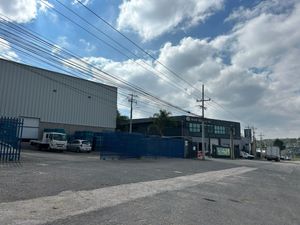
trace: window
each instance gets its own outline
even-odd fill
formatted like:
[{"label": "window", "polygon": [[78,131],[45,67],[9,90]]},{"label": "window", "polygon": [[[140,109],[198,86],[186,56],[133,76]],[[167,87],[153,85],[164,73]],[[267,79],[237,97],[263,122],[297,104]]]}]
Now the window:
[{"label": "window", "polygon": [[215,134],[225,134],[225,127],[223,126],[215,126],[215,130],[214,128]]},{"label": "window", "polygon": [[214,133],[214,126],[212,125],[208,125],[207,130],[208,128],[208,133]]},{"label": "window", "polygon": [[201,125],[196,123],[189,123],[189,131],[192,132],[201,132]]},{"label": "window", "polygon": [[52,134],[52,136],[53,140],[62,141],[66,141],[66,135],[60,134]]}]

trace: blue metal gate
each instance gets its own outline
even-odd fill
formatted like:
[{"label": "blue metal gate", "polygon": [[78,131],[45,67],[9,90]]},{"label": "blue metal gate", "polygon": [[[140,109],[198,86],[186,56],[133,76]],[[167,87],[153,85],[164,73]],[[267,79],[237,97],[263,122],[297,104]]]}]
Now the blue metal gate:
[{"label": "blue metal gate", "polygon": [[96,133],[95,136],[96,142],[95,146],[95,150],[100,151],[100,155],[102,156],[117,155],[123,157],[136,157],[149,156],[168,157],[185,158],[185,140],[181,138],[170,138],[152,137],[148,137],[141,134],[134,133],[130,134],[129,133],[113,132],[104,132],[102,133]]},{"label": "blue metal gate", "polygon": [[22,133],[23,125],[23,119],[17,118],[4,117],[0,117],[0,162],[7,161],[16,161],[20,160],[21,142]]}]

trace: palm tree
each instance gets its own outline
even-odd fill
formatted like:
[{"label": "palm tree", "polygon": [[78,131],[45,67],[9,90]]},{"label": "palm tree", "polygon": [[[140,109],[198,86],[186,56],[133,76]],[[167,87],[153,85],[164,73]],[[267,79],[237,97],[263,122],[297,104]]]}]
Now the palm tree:
[{"label": "palm tree", "polygon": [[119,111],[120,110],[117,110],[116,125],[117,130],[124,131],[129,130],[127,129],[128,125],[127,128],[125,124],[124,126],[124,124],[128,123],[129,119],[128,116],[121,115]]},{"label": "palm tree", "polygon": [[170,118],[171,112],[169,112],[165,110],[159,110],[159,112],[154,114],[153,116],[154,118],[154,124],[158,129],[159,132],[162,137],[163,135],[163,133],[166,127],[172,123],[172,119]]}]

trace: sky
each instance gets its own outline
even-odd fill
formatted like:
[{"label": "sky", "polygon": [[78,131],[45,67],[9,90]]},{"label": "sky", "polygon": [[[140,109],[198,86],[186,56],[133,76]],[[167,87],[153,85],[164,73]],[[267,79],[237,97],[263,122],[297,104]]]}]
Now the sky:
[{"label": "sky", "polygon": [[[264,134],[264,138],[273,138],[300,137],[300,60],[300,0],[269,0],[265,1],[255,0],[106,0],[82,0],[80,5],[77,0],[0,0],[0,18],[1,28],[9,21],[47,40],[54,45],[47,50],[53,55],[63,56],[63,49],[72,52],[76,57],[65,55],[59,66],[55,67],[35,59],[19,51],[9,35],[0,29],[0,57],[44,68],[63,72],[68,71],[76,72],[75,68],[70,67],[70,62],[82,65],[90,71],[90,80],[111,84],[105,77],[99,77],[98,69],[137,86],[145,91],[185,110],[201,115],[201,110],[196,99],[201,99],[201,85],[205,84],[205,98],[211,99],[206,105],[205,116],[217,119],[239,121],[243,129],[248,126],[257,128],[256,132]],[[184,113],[169,107],[155,105],[140,94],[135,93],[137,102],[134,106],[134,118],[150,117],[160,109],[166,109],[174,115],[179,115]],[[119,88],[118,107],[122,114],[129,115],[129,103],[126,95],[133,93],[118,81],[114,81]],[[106,24],[112,25],[119,33]]]}]

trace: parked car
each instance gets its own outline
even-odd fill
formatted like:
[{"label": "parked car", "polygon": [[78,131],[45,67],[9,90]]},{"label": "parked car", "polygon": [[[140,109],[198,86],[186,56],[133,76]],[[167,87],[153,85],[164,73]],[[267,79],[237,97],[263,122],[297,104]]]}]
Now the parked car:
[{"label": "parked car", "polygon": [[69,143],[68,142],[67,149],[71,151],[82,152],[89,152],[87,153],[91,152],[92,149],[91,144],[88,140],[84,140],[76,139],[74,140]]},{"label": "parked car", "polygon": [[279,157],[281,158],[279,159],[284,160],[291,160],[291,157],[287,155],[283,155]]},{"label": "parked car", "polygon": [[246,152],[242,151],[240,153],[240,157],[244,159],[254,159],[254,156]]}]

